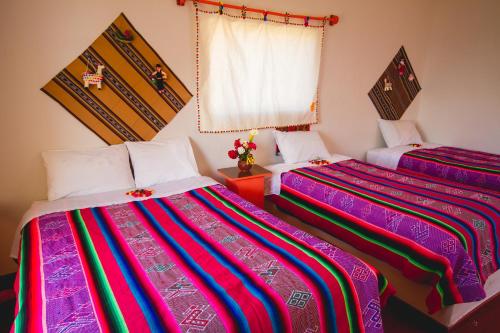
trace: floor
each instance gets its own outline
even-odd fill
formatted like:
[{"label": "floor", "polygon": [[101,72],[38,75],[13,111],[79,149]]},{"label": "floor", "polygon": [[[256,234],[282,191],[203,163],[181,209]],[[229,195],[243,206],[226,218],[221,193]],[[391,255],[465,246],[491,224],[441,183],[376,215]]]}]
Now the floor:
[{"label": "floor", "polygon": [[415,311],[411,309],[401,301],[394,297],[389,299],[388,303],[383,310],[383,320],[384,332],[389,333],[442,333],[446,332],[446,329],[420,317],[415,315]]},{"label": "floor", "polygon": [[11,297],[12,293],[15,276],[13,273],[8,275],[0,276],[0,332],[9,332],[9,331],[14,315],[15,299]]}]

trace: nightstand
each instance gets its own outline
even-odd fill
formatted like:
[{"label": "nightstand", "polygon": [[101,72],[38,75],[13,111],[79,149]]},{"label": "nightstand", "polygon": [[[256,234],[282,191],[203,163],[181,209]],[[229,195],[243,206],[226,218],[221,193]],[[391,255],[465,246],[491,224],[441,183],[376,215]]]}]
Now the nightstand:
[{"label": "nightstand", "polygon": [[245,199],[262,208],[264,207],[264,177],[273,175],[270,171],[256,164],[254,164],[251,170],[243,173],[238,167],[234,167],[218,169],[218,172],[224,177],[226,186],[231,190]]}]

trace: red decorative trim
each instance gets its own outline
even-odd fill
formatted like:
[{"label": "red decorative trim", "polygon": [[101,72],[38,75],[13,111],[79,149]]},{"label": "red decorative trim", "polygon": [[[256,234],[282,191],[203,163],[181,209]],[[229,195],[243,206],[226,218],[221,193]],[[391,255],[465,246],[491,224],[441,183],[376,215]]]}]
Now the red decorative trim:
[{"label": "red decorative trim", "polygon": [[276,127],[276,130],[284,132],[304,131],[310,131],[310,125],[308,124],[304,124],[306,125],[298,125],[282,127]]},{"label": "red decorative trim", "polygon": [[[302,15],[283,13],[248,7],[229,4],[225,4],[222,6],[232,9],[240,10],[244,9],[246,13],[247,12],[252,12],[256,13],[263,14],[265,22],[268,19],[267,16],[271,16],[286,17],[285,22],[291,18],[303,20],[307,20],[307,25],[309,20],[328,21],[330,26],[332,26],[339,23],[339,17],[335,15],[330,15],[328,19],[326,17],[322,17]],[[191,0],[195,3],[198,3],[220,7],[221,6],[221,2],[212,1],[208,0]],[[177,4],[184,7],[186,0],[177,0]]]}]

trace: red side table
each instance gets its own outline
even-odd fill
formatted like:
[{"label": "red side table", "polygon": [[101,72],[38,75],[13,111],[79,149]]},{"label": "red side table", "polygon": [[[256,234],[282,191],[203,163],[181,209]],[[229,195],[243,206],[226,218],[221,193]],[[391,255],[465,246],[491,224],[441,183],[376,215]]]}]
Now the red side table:
[{"label": "red side table", "polygon": [[262,208],[264,207],[264,177],[273,175],[270,171],[254,163],[251,170],[243,173],[238,167],[234,167],[218,169],[218,172],[224,177],[226,186],[231,190],[245,199]]}]

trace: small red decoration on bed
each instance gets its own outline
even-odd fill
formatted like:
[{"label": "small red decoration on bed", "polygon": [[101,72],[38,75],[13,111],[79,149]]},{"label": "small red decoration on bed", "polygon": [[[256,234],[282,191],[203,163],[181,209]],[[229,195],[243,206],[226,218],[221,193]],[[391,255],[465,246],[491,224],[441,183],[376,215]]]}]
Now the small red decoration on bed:
[{"label": "small red decoration on bed", "polygon": [[132,191],[126,192],[126,195],[129,195],[135,198],[148,197],[150,197],[153,193],[154,192],[153,190],[145,189],[137,189]]},{"label": "small red decoration on bed", "polygon": [[311,160],[308,162],[314,165],[319,165],[319,166],[331,164],[330,161],[321,159],[314,159],[316,160]]},{"label": "small red decoration on bed", "polygon": [[413,147],[418,148],[422,146],[422,144],[418,144],[414,143],[415,144],[409,144],[409,146]]}]

